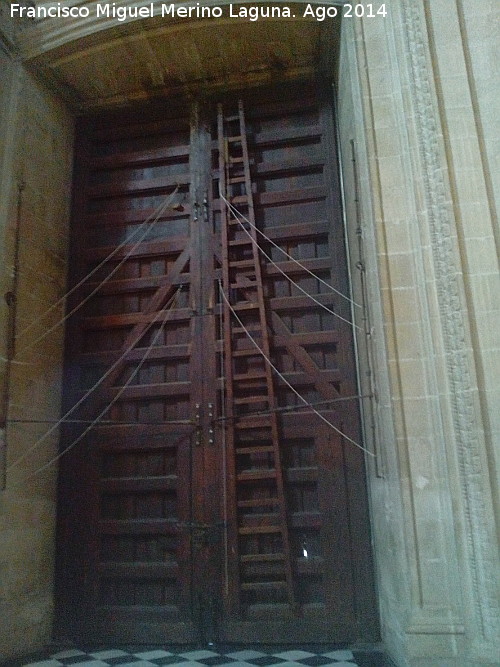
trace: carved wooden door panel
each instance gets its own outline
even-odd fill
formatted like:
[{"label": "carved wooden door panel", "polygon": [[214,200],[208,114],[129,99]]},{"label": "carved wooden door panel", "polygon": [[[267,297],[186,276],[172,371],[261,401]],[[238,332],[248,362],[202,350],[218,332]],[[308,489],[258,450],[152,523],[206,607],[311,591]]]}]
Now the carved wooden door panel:
[{"label": "carved wooden door panel", "polygon": [[234,98],[175,111],[166,109],[86,120],[79,131],[73,229],[72,282],[76,283],[93,268],[96,272],[73,294],[69,309],[86,302],[68,321],[65,407],[83,401],[62,434],[61,448],[72,447],[61,460],[59,520],[58,595],[61,632],[130,641],[167,642],[221,641],[236,642],[344,641],[376,638],[363,452],[350,442],[360,440],[349,302],[327,287],[348,293],[331,110],[309,85],[294,91],[270,91],[247,100]]},{"label": "carved wooden door panel", "polygon": [[339,641],[374,634],[369,548],[363,453],[354,443],[360,441],[351,327],[351,303],[339,293],[349,294],[331,107],[306,86],[293,96],[271,92],[251,102],[229,100],[219,105],[218,139],[219,185],[215,207],[220,215],[222,272],[220,298],[223,315],[226,466],[222,479],[227,483],[227,559],[224,637],[234,641],[276,641]]},{"label": "carved wooden door panel", "polygon": [[[200,390],[199,347],[192,344],[195,327],[191,304],[195,297],[194,276],[200,272],[192,233],[194,193],[190,165],[191,132],[189,119],[184,110],[179,114],[163,112],[140,118],[136,116],[82,121],[78,133],[71,267],[74,284],[90,271],[96,271],[72,297],[70,310],[83,300],[87,303],[68,320],[65,407],[72,407],[101,377],[105,378],[82,404],[77,417],[90,422],[107,406],[111,405],[93,429],[61,459],[59,516],[58,591],[61,631],[103,638],[127,638],[131,641],[195,641],[197,634],[192,615],[191,527],[193,522],[191,449],[194,427],[192,418]],[[87,426],[66,425],[60,448],[71,446]],[[104,265],[99,265],[112,252],[116,252]],[[94,295],[95,287],[109,277]]]}]

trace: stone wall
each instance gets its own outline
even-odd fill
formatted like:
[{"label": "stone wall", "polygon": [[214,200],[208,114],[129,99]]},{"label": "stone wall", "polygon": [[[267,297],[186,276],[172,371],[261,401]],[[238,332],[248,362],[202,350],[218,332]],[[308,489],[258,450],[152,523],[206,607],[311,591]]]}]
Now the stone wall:
[{"label": "stone wall", "polygon": [[[392,4],[386,19],[344,22],[339,84],[339,110],[348,220],[355,292],[361,298],[356,227],[361,229],[365,255],[368,310],[373,331],[359,339],[362,383],[370,390],[366,375],[368,364],[374,374],[376,428],[366,432],[378,454],[378,464],[370,466],[369,478],[383,639],[398,665],[468,667],[498,663],[494,644],[498,631],[498,568],[494,505],[499,498],[496,481],[498,442],[498,316],[498,271],[495,175],[498,171],[498,120],[493,111],[500,86],[492,64],[493,42],[498,39],[498,6],[486,0],[472,4],[454,0],[427,2],[401,1]],[[351,140],[356,148],[360,206],[356,212]]]},{"label": "stone wall", "polygon": [[[40,317],[65,291],[69,200],[71,179],[73,123],[66,109],[5,53],[0,52],[1,87],[0,92],[0,302],[0,381],[3,388],[7,353],[6,328],[8,308],[3,295],[12,290],[16,227],[19,227],[19,267],[16,327],[17,333],[15,363],[11,365],[8,423],[1,435],[7,445],[7,470],[6,491],[0,491],[0,660],[39,649],[50,640],[53,602],[53,574],[56,464],[39,474],[32,474],[55,454],[57,435],[48,438],[17,465],[12,465],[34,445],[51,424],[18,422],[14,420],[53,420],[59,417],[63,330],[61,326],[30,348],[31,343],[61,318],[61,306],[40,321]],[[33,327],[23,335],[22,331],[33,323]]]}]

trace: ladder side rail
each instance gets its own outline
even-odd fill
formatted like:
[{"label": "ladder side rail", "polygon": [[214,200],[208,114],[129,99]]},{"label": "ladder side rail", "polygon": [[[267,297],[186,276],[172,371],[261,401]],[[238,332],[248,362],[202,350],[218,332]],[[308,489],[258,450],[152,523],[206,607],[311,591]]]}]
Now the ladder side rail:
[{"label": "ladder side rail", "polygon": [[[276,474],[276,482],[278,497],[280,501],[279,506],[283,550],[285,557],[285,573],[289,603],[296,612],[297,608],[292,565],[292,556],[288,528],[288,522],[283,471],[280,446],[280,432],[276,410],[277,404],[275,393],[273,373],[269,364],[265,362],[265,369],[269,406],[271,413],[271,422],[272,440],[274,448],[274,463]],[[243,164],[248,211],[248,217],[251,223],[252,250],[255,267],[256,286],[262,339],[261,343],[263,351],[269,360],[271,350],[262,276],[261,260],[255,228],[256,224],[247,136],[243,102],[240,98],[238,105],[238,110],[243,160]]]},{"label": "ladder side rail", "polygon": [[[222,472],[227,476],[223,483],[227,485],[226,504],[227,536],[229,543],[227,547],[227,552],[230,556],[228,565],[229,581],[225,583],[226,604],[228,614],[236,616],[240,614],[240,598],[239,543],[237,515],[235,439],[234,420],[234,393],[231,324],[231,314],[229,308],[217,290],[219,297],[219,305],[223,313],[223,330],[219,332],[221,339],[221,346],[220,353],[224,358],[224,376],[220,381],[225,384],[225,411],[226,421],[221,423],[221,429],[226,429],[225,445],[226,449],[226,469]],[[219,162],[219,185],[222,193],[227,194],[227,178],[228,148],[224,133],[224,123],[223,108],[220,103],[217,108],[217,123]],[[222,285],[225,294],[229,294],[230,288],[229,249],[229,228],[228,209],[221,204]]]}]

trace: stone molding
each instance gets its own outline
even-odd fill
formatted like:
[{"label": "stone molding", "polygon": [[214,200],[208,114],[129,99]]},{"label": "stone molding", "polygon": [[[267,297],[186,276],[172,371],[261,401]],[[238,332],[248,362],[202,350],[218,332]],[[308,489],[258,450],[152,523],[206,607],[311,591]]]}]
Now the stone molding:
[{"label": "stone molding", "polygon": [[462,495],[468,560],[472,579],[474,605],[478,623],[484,637],[491,640],[497,635],[495,629],[500,614],[494,598],[495,584],[494,545],[487,528],[489,520],[484,498],[488,492],[482,462],[478,423],[473,398],[474,385],[469,364],[466,325],[461,299],[461,291],[452,233],[454,219],[448,195],[449,189],[443,173],[443,162],[440,148],[441,134],[434,99],[432,80],[433,74],[427,57],[427,35],[423,23],[423,3],[412,0],[402,0],[404,38],[410,77],[410,89],[415,115],[415,121],[422,171],[438,304],[440,314],[450,401]]}]

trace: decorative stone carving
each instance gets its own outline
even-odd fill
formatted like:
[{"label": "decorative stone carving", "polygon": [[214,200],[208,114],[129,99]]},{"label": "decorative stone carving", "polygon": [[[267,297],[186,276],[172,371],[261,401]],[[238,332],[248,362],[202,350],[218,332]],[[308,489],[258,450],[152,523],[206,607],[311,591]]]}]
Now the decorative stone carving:
[{"label": "decorative stone carving", "polygon": [[478,624],[484,637],[490,640],[499,635],[495,631],[499,618],[499,609],[494,598],[495,584],[495,566],[493,561],[496,550],[488,530],[488,516],[485,503],[486,481],[481,460],[479,430],[473,398],[473,383],[469,364],[466,328],[460,296],[460,286],[452,236],[454,221],[448,186],[443,174],[443,162],[440,147],[440,133],[431,80],[433,73],[429,67],[426,48],[427,36],[423,26],[422,3],[414,0],[402,0],[405,42],[410,72],[410,86],[421,160],[438,302],[440,312],[454,430],[466,528],[468,558],[473,586],[473,595]]}]

